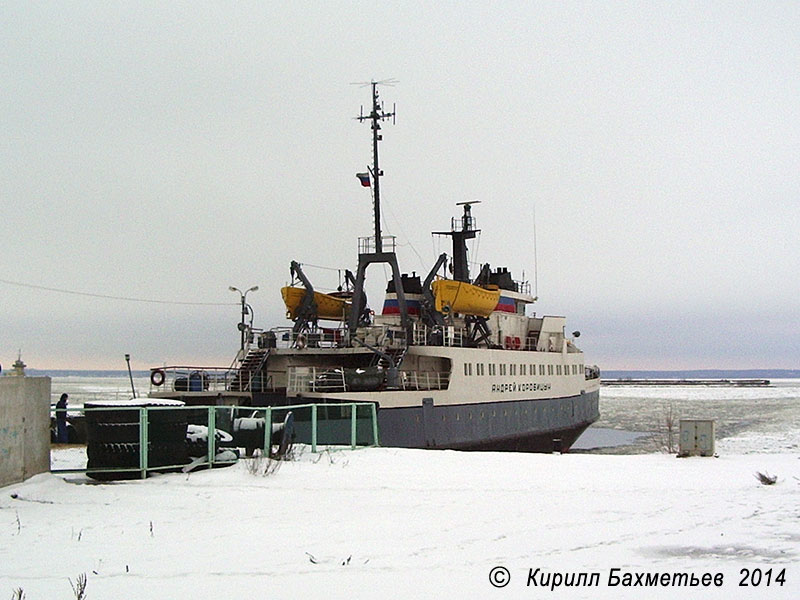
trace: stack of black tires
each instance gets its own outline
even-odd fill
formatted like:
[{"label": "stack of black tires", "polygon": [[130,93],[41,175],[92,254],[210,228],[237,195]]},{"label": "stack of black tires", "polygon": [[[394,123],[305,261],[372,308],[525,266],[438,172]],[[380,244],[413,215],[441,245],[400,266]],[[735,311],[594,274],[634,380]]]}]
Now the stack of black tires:
[{"label": "stack of black tires", "polygon": [[110,480],[140,478],[140,470],[122,471],[113,469],[138,469],[140,464],[140,407],[148,407],[147,455],[149,468],[168,466],[172,469],[159,469],[159,472],[176,471],[189,461],[186,444],[187,412],[179,408],[185,403],[169,400],[147,399],[121,402],[86,403],[87,449],[87,475],[97,480]]}]

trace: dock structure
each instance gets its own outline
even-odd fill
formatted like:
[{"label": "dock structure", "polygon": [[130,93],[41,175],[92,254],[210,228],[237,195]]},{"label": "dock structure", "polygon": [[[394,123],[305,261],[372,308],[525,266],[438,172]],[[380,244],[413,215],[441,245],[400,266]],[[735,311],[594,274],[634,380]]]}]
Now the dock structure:
[{"label": "dock structure", "polygon": [[766,387],[771,385],[770,379],[644,379],[622,378],[620,379],[605,379],[601,380],[601,385],[606,386],[694,386],[717,387]]}]

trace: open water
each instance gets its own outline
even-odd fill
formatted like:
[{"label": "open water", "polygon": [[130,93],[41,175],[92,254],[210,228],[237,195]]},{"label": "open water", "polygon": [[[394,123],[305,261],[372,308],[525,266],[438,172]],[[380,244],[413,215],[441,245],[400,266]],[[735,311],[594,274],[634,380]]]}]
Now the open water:
[{"label": "open water", "polygon": [[[601,388],[600,405],[601,418],[577,441],[574,451],[614,454],[649,453],[669,450],[671,428],[673,445],[677,447],[679,418],[706,418],[715,420],[718,452],[800,452],[800,379],[777,379],[768,387],[635,386],[610,386]],[[52,401],[54,405],[61,393],[69,393],[69,406],[79,406],[88,401],[128,399],[133,396],[129,376],[90,376],[70,375],[52,377]],[[134,374],[133,383],[138,396],[146,395],[150,387],[148,375]]]},{"label": "open water", "polygon": [[[769,387],[639,386],[610,386],[601,388],[600,405],[601,418],[579,440],[574,449],[602,453],[623,454],[668,451],[670,439],[669,421],[672,420],[673,445],[677,445],[679,419],[714,419],[718,452],[744,453],[759,452],[800,452],[800,379],[774,379]],[[639,437],[627,437],[638,431]]]},{"label": "open water", "polygon": [[[100,376],[68,375],[70,376],[51,376],[51,403],[55,404],[63,392],[69,394],[68,407],[82,406],[85,402],[115,400],[126,400],[133,396],[131,381],[128,375]],[[134,373],[133,382],[137,396],[146,396],[150,386],[149,377]]]}]

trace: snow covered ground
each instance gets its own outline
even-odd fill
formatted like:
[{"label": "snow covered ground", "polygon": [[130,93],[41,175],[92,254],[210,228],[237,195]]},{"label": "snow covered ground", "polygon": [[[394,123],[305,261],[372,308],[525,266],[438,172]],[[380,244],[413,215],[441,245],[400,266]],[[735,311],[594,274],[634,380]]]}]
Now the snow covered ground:
[{"label": "snow covered ground", "polygon": [[[303,455],[267,476],[250,473],[244,461],[232,467],[189,474],[164,474],[147,480],[98,485],[82,476],[42,475],[0,491],[0,598],[22,587],[28,599],[73,597],[69,580],[86,573],[88,599],[148,598],[441,598],[526,597],[605,598],[796,598],[800,577],[800,454],[753,454],[681,459],[664,454],[613,456],[581,454],[557,455],[470,453],[376,448]],[[653,573],[724,574],[722,587],[609,587],[610,575]],[[561,574],[598,573],[598,586],[560,587],[553,591],[527,587],[530,570],[539,569],[537,584]],[[760,587],[739,587],[740,569],[761,570]],[[511,579],[501,590],[490,584],[490,570],[499,566],[507,568]],[[777,485],[763,486],[753,476],[757,470],[779,476]],[[773,582],[765,587],[766,570],[771,569]],[[773,581],[785,568],[783,585]]]},{"label": "snow covered ground", "polygon": [[[410,450],[380,448],[312,453],[306,448],[269,475],[250,472],[255,465],[243,460],[231,467],[187,474],[164,474],[144,480],[97,484],[83,475],[43,475],[0,489],[0,598],[8,598],[21,587],[27,600],[75,598],[69,582],[86,573],[88,599],[289,598],[642,598],[797,598],[800,585],[800,409],[796,387],[791,393],[781,389],[734,391],[725,402],[724,391],[662,391],[626,389],[604,390],[601,402],[606,428],[640,410],[644,417],[630,422],[630,430],[643,431],[662,413],[662,400],[676,403],[682,416],[718,416],[724,437],[717,444],[719,458],[678,458],[662,453],[615,455],[589,454],[546,455]],[[53,468],[86,463],[83,449],[67,448],[53,453]],[[683,576],[701,583],[704,574],[722,575],[722,586],[681,586]],[[778,476],[776,485],[760,485],[756,471]],[[737,425],[740,415],[749,415],[746,427]],[[684,414],[689,406],[708,414]],[[746,573],[749,586],[739,585]]]}]

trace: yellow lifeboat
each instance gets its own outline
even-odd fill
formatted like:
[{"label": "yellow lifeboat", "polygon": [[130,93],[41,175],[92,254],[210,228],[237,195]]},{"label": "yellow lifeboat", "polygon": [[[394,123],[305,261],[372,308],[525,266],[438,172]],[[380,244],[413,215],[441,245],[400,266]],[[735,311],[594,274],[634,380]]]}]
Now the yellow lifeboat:
[{"label": "yellow lifeboat", "polygon": [[[344,321],[347,319],[351,306],[351,302],[349,298],[314,291],[314,300],[317,306],[317,315],[320,319]],[[287,318],[294,320],[298,315],[299,308],[306,293],[306,289],[302,287],[285,286],[280,290],[287,310]]]},{"label": "yellow lifeboat", "polygon": [[455,312],[460,314],[487,317],[493,312],[498,303],[500,296],[500,289],[488,289],[463,282],[446,279],[440,279],[432,282],[432,289],[434,294],[436,310],[442,312]]}]

